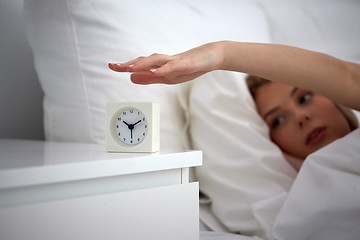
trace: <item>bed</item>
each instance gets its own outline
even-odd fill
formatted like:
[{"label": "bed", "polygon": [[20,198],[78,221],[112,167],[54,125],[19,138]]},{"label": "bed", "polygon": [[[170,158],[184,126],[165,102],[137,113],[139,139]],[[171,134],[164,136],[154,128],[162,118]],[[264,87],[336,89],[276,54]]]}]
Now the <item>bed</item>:
[{"label": "bed", "polygon": [[[194,169],[193,178],[200,183],[200,213],[201,225],[200,238],[205,240],[248,239],[359,239],[360,234],[355,225],[360,221],[359,162],[359,151],[355,144],[359,142],[359,131],[310,157],[299,174],[284,159],[280,150],[269,140],[268,131],[261,118],[257,115],[254,103],[244,83],[245,74],[218,71],[207,74],[188,84],[172,86],[159,85],[151,86],[135,86],[129,82],[129,75],[112,72],[107,69],[107,62],[122,62],[137,57],[156,53],[175,54],[208,42],[222,40],[286,44],[326,53],[345,60],[360,63],[360,14],[360,2],[356,0],[337,1],[333,0],[302,1],[266,0],[232,0],[210,1],[204,0],[148,1],[112,0],[102,1],[90,0],[86,1],[24,0],[24,24],[28,41],[34,56],[34,64],[41,88],[44,93],[43,102],[44,133],[46,141],[57,141],[105,144],[105,104],[109,101],[150,101],[159,102],[161,106],[161,150],[178,152],[194,149],[203,151],[203,166]],[[225,123],[222,128],[217,127],[219,122]],[[336,150],[339,146],[349,151]]]}]

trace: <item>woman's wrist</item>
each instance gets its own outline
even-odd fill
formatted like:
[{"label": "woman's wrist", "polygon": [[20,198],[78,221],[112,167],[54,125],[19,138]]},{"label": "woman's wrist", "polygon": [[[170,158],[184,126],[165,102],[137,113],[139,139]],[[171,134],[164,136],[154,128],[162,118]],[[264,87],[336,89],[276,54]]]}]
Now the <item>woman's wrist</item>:
[{"label": "woman's wrist", "polygon": [[228,64],[227,54],[229,46],[230,41],[218,41],[220,42],[216,42],[212,43],[215,44],[215,48],[216,48],[219,54],[219,64],[216,70],[229,70],[227,69],[226,69]]},{"label": "woman's wrist", "polygon": [[227,41],[221,41],[215,43],[219,45],[220,46],[218,46],[221,52],[222,60],[221,64],[218,69],[218,70],[239,71],[238,67],[240,63],[241,59],[238,55],[237,57],[238,50],[237,49],[241,46],[241,42]]}]

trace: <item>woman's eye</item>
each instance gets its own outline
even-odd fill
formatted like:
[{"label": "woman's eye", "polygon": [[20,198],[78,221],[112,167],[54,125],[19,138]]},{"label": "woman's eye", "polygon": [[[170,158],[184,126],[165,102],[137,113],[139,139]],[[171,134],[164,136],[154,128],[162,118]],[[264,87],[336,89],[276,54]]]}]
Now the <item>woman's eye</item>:
[{"label": "woman's eye", "polygon": [[271,128],[275,128],[278,127],[282,122],[283,124],[284,118],[283,117],[279,117],[275,118],[272,122],[271,126],[273,127]]},{"label": "woman's eye", "polygon": [[308,92],[310,93],[306,93],[300,96],[299,101],[300,104],[302,104],[306,102],[311,99],[312,95],[312,93]]}]

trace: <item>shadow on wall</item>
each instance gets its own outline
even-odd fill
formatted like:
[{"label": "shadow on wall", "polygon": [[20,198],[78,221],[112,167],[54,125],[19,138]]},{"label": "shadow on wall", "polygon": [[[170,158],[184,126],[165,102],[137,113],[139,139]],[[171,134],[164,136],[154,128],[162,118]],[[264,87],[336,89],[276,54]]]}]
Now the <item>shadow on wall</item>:
[{"label": "shadow on wall", "polygon": [[33,58],[30,46],[27,41],[23,24],[23,0],[6,1],[2,0],[0,2],[0,101],[0,138],[14,138],[44,140],[42,99],[44,94],[39,84],[33,63]]}]

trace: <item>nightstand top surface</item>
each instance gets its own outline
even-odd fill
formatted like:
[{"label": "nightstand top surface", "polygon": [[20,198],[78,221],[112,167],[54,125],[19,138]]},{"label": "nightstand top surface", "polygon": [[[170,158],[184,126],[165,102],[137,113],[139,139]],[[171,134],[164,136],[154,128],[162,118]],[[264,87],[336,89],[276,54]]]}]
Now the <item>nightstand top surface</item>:
[{"label": "nightstand top surface", "polygon": [[42,184],[56,182],[80,180],[97,177],[108,177],[118,175],[134,174],[138,173],[199,166],[202,164],[202,151],[177,152],[172,152],[166,153],[162,152],[150,154],[142,153],[107,153],[104,145],[96,144],[71,143],[27,140],[22,140],[0,139],[0,189]]}]

